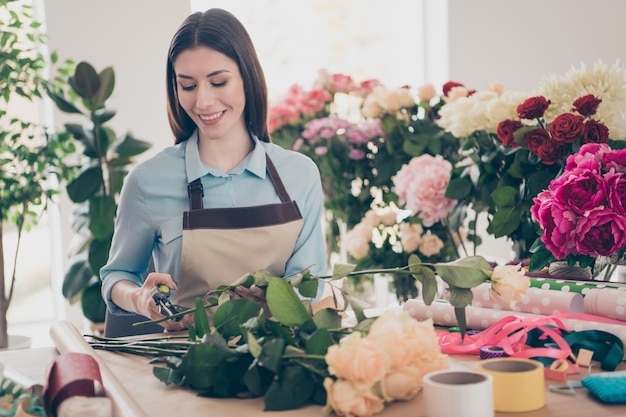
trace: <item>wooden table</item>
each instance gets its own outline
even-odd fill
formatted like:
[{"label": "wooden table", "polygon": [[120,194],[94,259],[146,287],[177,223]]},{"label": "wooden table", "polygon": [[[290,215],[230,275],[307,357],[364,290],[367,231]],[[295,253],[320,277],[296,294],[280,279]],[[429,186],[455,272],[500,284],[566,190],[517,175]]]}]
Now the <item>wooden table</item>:
[{"label": "wooden table", "polygon": [[[223,399],[201,398],[191,391],[177,387],[167,387],[153,376],[152,367],[147,358],[131,355],[97,351],[96,355],[101,359],[121,383],[147,416],[162,415],[168,416],[175,415],[188,416],[195,415],[265,417],[314,417],[322,416],[322,408],[318,406],[311,406],[287,412],[263,412],[263,399]],[[554,393],[547,389],[548,384],[560,384],[546,379],[546,407],[536,411],[525,413],[496,413],[496,417],[548,417],[553,416],[586,417],[626,416],[626,405],[614,406],[605,405],[591,398],[585,388],[577,389],[574,396]],[[25,350],[0,352],[0,361],[14,371],[39,383],[44,383],[46,369],[58,353],[55,348],[38,348]],[[380,417],[425,417],[422,392],[414,400],[407,402],[395,402],[387,406]],[[457,369],[473,369],[478,358],[474,356],[453,356],[450,365]],[[618,370],[626,369],[623,362]],[[579,375],[571,379],[578,379]]]}]

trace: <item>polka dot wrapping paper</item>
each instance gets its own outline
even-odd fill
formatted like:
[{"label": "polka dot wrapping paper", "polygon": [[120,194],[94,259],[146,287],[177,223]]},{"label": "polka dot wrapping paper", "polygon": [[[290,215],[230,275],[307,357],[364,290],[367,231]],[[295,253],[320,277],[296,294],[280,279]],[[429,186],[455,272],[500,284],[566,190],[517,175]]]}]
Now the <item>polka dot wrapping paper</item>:
[{"label": "polka dot wrapping paper", "polygon": [[523,297],[512,306],[498,299],[492,295],[490,291],[491,285],[487,282],[472,289],[473,295],[472,306],[477,307],[513,311],[536,314],[547,315],[566,313],[580,313],[584,312],[583,296],[579,292],[558,291],[532,287],[528,289]]},{"label": "polka dot wrapping paper", "polygon": [[[412,317],[420,321],[428,319],[432,319],[435,325],[445,326],[449,327],[458,325],[456,319],[453,306],[446,301],[435,301],[430,306],[425,304],[423,300],[419,299],[412,299],[406,301],[403,307]],[[527,317],[536,317],[543,316],[536,314],[477,307],[469,305],[466,309],[467,329],[483,330],[494,324],[506,316]],[[605,323],[598,321],[584,320],[569,318],[562,318],[561,320],[568,330],[572,331],[595,330],[602,330],[613,334],[626,343],[626,322],[622,324]]]},{"label": "polka dot wrapping paper", "polygon": [[590,290],[595,289],[611,288],[616,289],[626,289],[626,286],[614,283],[586,281],[582,280],[580,281],[550,278],[549,278],[530,277],[530,288],[540,288],[546,290],[551,290],[580,293],[584,297]]}]

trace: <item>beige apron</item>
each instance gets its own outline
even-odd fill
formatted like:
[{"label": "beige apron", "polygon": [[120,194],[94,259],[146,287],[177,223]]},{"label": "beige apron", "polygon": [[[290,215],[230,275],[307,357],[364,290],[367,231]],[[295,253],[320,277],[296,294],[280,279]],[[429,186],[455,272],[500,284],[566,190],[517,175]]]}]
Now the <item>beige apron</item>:
[{"label": "beige apron", "polygon": [[270,158],[266,155],[267,172],[281,200],[281,203],[244,207],[203,209],[203,189],[200,179],[193,180],[188,186],[190,209],[183,214],[182,247],[178,290],[173,297],[173,303],[187,307],[194,307],[196,297],[202,298],[209,291],[221,285],[229,285],[245,274],[264,269],[279,277],[284,275],[286,263],[291,256],[303,224],[302,216],[296,202],[291,200]]}]

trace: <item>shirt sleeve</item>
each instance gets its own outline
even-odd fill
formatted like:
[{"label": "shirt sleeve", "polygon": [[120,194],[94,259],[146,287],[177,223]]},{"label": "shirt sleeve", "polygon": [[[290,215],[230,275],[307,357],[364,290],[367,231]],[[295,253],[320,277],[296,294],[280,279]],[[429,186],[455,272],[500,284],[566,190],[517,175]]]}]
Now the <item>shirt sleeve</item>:
[{"label": "shirt sleeve", "polygon": [[[301,177],[306,179],[303,186],[307,189],[303,202],[298,202],[304,220],[303,227],[292,254],[286,265],[285,276],[297,274],[305,269],[309,269],[312,275],[321,275],[327,271],[327,255],[322,224],[322,217],[324,210],[323,192],[319,170],[312,160],[308,160],[309,162],[302,171],[306,174]],[[323,285],[319,285],[316,299],[320,297],[323,291]]]},{"label": "shirt sleeve", "polygon": [[121,192],[113,237],[108,262],[99,272],[102,279],[102,295],[110,312],[117,314],[131,314],[119,307],[111,300],[111,289],[118,282],[124,280],[133,281],[136,285],[141,286],[143,281],[142,277],[148,266],[155,238],[154,228],[150,225],[147,208],[148,204],[141,189],[138,176],[135,171],[131,171],[126,178]]}]

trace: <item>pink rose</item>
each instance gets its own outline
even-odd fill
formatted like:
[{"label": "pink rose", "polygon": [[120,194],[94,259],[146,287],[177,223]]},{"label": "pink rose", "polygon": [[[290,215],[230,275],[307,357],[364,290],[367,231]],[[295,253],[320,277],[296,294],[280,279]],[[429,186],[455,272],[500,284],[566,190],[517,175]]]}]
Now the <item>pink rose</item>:
[{"label": "pink rose", "polygon": [[443,95],[447,97],[451,89],[458,87],[465,87],[464,84],[457,82],[453,81],[449,81],[445,83],[444,83],[442,87],[442,89]]},{"label": "pink rose", "polygon": [[[617,172],[626,172],[626,149],[622,149],[609,151],[610,149],[608,145],[604,145],[607,151],[603,153],[601,159],[602,164],[608,169],[613,169]],[[581,146],[581,150],[583,149]]]},{"label": "pink rose", "polygon": [[591,159],[600,162],[603,160],[603,155],[606,153],[611,151],[611,149],[607,144],[593,143],[588,143],[583,145],[582,145],[577,153],[570,155],[567,159],[565,169],[568,170],[572,170],[573,169],[584,161]]},{"label": "pink rose", "polygon": [[576,229],[575,239],[577,251],[581,254],[593,257],[604,256],[609,256],[626,246],[626,219],[622,216],[618,216],[612,210],[600,208],[591,211],[580,217]]},{"label": "pink rose", "polygon": [[327,403],[323,410],[327,413],[332,410],[339,416],[356,417],[369,417],[384,410],[384,403],[383,399],[374,394],[369,386],[360,386],[349,381],[340,379],[335,381],[327,377],[324,381],[324,387],[327,393]]},{"label": "pink rose", "polygon": [[517,112],[520,118],[525,119],[534,119],[542,117],[547,109],[551,103],[551,101],[542,96],[535,96],[527,99],[522,103],[517,106]]}]

